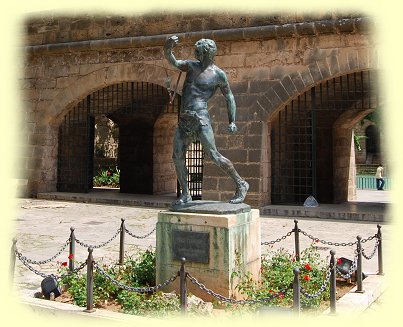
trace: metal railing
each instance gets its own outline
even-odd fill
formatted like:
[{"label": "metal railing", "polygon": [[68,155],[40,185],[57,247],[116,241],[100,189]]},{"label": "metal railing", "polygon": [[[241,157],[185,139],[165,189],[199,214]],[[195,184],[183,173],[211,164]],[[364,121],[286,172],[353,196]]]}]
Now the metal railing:
[{"label": "metal railing", "polygon": [[[372,190],[370,189],[376,190],[377,188],[376,183],[376,179],[374,176],[368,175],[357,175],[356,178],[356,187],[357,189],[368,190]],[[385,177],[384,179],[385,183],[383,189],[385,190],[389,190],[391,189],[391,185],[392,183],[391,178]]]},{"label": "metal railing", "polygon": [[[119,264],[123,264],[124,252],[124,233],[136,238],[144,238],[152,234],[156,228],[144,236],[137,236],[126,229],[122,218],[121,226],[109,240],[98,245],[90,245],[78,240],[75,236],[73,227],[71,227],[70,237],[56,254],[47,260],[33,260],[21,255],[16,246],[17,240],[13,239],[10,261],[10,278],[14,278],[15,263],[17,258],[31,271],[44,278],[51,277],[57,280],[62,278],[67,274],[77,273],[87,266],[87,300],[85,312],[91,312],[95,311],[93,302],[94,274],[95,269],[117,287],[134,292],[144,293],[155,292],[174,282],[179,276],[179,282],[181,310],[184,314],[187,309],[187,293],[186,278],[201,290],[220,301],[232,304],[249,304],[264,303],[272,300],[291,290],[293,291],[293,301],[292,310],[299,315],[301,306],[301,294],[308,298],[316,298],[330,285],[330,313],[336,313],[336,274],[344,278],[350,278],[356,273],[357,293],[363,293],[362,258],[370,260],[378,253],[378,274],[383,275],[382,240],[381,225],[377,224],[377,233],[365,239],[358,235],[356,241],[345,243],[335,242],[322,240],[298,228],[298,220],[294,220],[294,228],[282,237],[270,242],[262,242],[261,245],[272,245],[282,241],[294,233],[296,260],[300,260],[300,249],[299,238],[300,234],[310,238],[313,242],[336,246],[356,246],[354,260],[347,273],[343,273],[338,268],[334,250],[330,250],[330,261],[322,284],[315,293],[309,293],[301,286],[298,267],[293,269],[294,278],[292,283],[283,289],[267,297],[251,299],[236,300],[219,294],[210,289],[185,270],[186,259],[182,257],[180,270],[165,281],[153,287],[132,287],[124,284],[110,276],[105,271],[93,258],[93,249],[103,247],[120,235],[120,245]],[[70,244],[69,267],[68,273],[58,276],[53,274],[47,275],[33,268],[32,264],[40,265],[52,261],[66,249]],[[88,248],[88,259],[75,268],[73,259],[75,250],[75,243]],[[367,254],[363,248],[362,244],[375,239],[375,246],[371,253]]]},{"label": "metal railing", "polygon": [[[122,217],[120,227],[111,238],[97,245],[88,244],[75,237],[75,227],[70,227],[70,235],[69,237],[55,255],[47,259],[41,260],[36,260],[30,259],[22,255],[18,250],[16,244],[18,239],[13,239],[12,244],[10,260],[10,279],[14,280],[15,262],[16,257],[26,266],[30,264],[40,265],[48,263],[60,256],[67,247],[69,245],[68,267],[71,272],[75,271],[76,245],[77,244],[81,245],[82,247],[96,249],[104,247],[110,243],[120,235],[119,258],[119,264],[123,266],[125,251],[125,234],[127,234],[134,238],[143,239],[149,236],[156,231],[156,226],[147,234],[140,236],[133,233],[125,227],[125,219]],[[28,268],[35,272],[35,268]]]}]

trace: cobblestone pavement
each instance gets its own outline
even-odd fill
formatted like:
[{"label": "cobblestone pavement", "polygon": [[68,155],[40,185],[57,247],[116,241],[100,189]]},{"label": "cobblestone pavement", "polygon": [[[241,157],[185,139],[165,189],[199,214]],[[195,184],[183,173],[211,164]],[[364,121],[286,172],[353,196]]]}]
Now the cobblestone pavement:
[{"label": "cobblestone pavement", "polygon": [[[90,204],[58,201],[28,199],[19,199],[19,209],[15,215],[16,228],[15,233],[18,251],[28,258],[37,261],[48,259],[57,253],[68,240],[70,233],[70,227],[75,227],[75,237],[85,244],[96,246],[108,240],[117,233],[121,223],[121,218],[125,219],[126,228],[132,233],[138,236],[146,235],[154,229],[157,221],[158,212],[165,209]],[[377,232],[377,223],[336,221],[315,219],[299,218],[299,228],[314,237],[329,242],[345,243],[354,242],[359,234],[364,240]],[[294,228],[294,218],[261,216],[261,239],[263,243],[275,240],[284,236]],[[30,271],[17,259],[14,280],[17,289],[23,293],[32,293],[39,289],[43,278]],[[94,249],[94,260],[110,263],[118,261],[119,255],[119,235],[114,240],[104,247]],[[146,238],[138,239],[126,234],[125,239],[125,245],[126,255],[133,255],[139,247],[143,249],[155,246],[156,236],[155,232]],[[313,244],[318,248],[323,258],[327,258],[331,249],[335,249],[337,257],[353,258],[355,246],[330,246],[317,241]],[[57,261],[67,261],[68,251],[68,246],[60,256],[50,263],[32,266],[37,270],[46,274],[57,273]],[[272,246],[262,246],[262,253],[282,247],[290,251],[294,251],[294,233],[288,237]],[[392,225],[384,224],[382,228],[385,270],[388,266],[389,257],[387,256]],[[363,259],[363,273],[377,273],[377,257],[376,255],[369,261]],[[76,244],[76,259],[79,263],[85,260],[88,253],[86,248]],[[300,249],[304,249],[312,244],[312,239],[300,234]],[[366,254],[370,254],[374,248],[375,239],[362,244]]]}]

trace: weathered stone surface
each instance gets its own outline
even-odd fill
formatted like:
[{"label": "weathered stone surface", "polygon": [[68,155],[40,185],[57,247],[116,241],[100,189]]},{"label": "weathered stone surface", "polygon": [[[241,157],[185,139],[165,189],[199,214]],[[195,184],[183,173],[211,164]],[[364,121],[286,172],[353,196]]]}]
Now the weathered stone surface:
[{"label": "weathered stone surface", "polygon": [[[226,297],[239,298],[245,297],[236,288],[239,279],[233,274],[236,270],[244,273],[249,272],[254,280],[258,278],[260,269],[261,239],[259,211],[253,208],[251,211],[234,214],[210,214],[164,211],[159,213],[156,231],[156,280],[158,284],[169,278],[180,269],[181,261],[174,253],[175,242],[181,241],[175,238],[177,233],[190,236],[193,232],[196,238],[199,233],[208,234],[208,260],[186,260],[185,268],[188,273],[213,291]],[[188,283],[188,291],[206,301],[210,301],[214,299],[205,292],[200,290],[196,285]],[[179,292],[179,283],[173,283],[167,286],[168,291],[174,290]],[[198,246],[199,240],[189,242],[191,246]]]},{"label": "weathered stone surface", "polygon": [[[373,26],[373,19],[339,15],[248,16],[224,13],[188,14],[165,14],[160,16],[156,15],[113,17],[85,15],[76,17],[34,16],[25,21],[24,37],[27,50],[24,57],[25,74],[21,84],[24,88],[21,99],[26,113],[25,121],[36,125],[35,129],[24,128],[24,142],[37,148],[48,147],[54,151],[30,151],[19,161],[33,164],[22,165],[20,176],[29,180],[27,194],[56,190],[56,175],[58,160],[58,130],[67,113],[80,101],[95,91],[130,81],[148,82],[154,85],[164,86],[167,74],[175,84],[177,77],[173,71],[165,69],[162,46],[168,33],[180,33],[181,42],[175,50],[178,58],[185,59],[193,58],[193,46],[195,38],[210,37],[216,40],[218,48],[217,65],[223,65],[237,103],[236,121],[238,128],[237,135],[229,135],[226,130],[228,122],[225,99],[219,93],[210,103],[217,148],[228,156],[251,183],[255,181],[246,200],[249,205],[267,205],[270,198],[271,181],[267,176],[272,171],[262,163],[270,161],[270,146],[264,144],[265,140],[269,142],[271,130],[258,127],[268,124],[291,98],[302,95],[311,87],[325,80],[357,71],[375,70],[378,65],[376,44],[368,34]],[[156,124],[154,129],[153,178],[153,194],[170,194],[176,192],[176,181],[171,158],[171,138],[174,132],[176,119],[172,118],[172,125]],[[234,187],[222,179],[225,175],[205,156],[204,167],[203,199],[225,200],[233,195]],[[53,126],[49,132],[43,133],[44,126]],[[180,82],[178,89],[179,96],[182,90]],[[370,80],[376,81],[375,73]]]},{"label": "weathered stone surface", "polygon": [[238,204],[234,204],[217,201],[211,201],[195,200],[197,201],[192,201],[183,205],[179,206],[174,206],[176,205],[170,207],[170,211],[192,213],[217,214],[235,214],[247,212],[251,210],[250,206],[244,203]]}]

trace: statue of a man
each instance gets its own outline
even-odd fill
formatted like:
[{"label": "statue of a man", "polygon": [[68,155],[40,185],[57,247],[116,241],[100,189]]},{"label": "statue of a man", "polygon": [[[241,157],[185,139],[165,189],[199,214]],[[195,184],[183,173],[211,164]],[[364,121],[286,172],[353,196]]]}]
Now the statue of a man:
[{"label": "statue of a man", "polygon": [[234,204],[243,202],[249,187],[248,183],[240,177],[230,160],[221,155],[216,148],[214,136],[208,111],[208,101],[214,94],[218,87],[226,99],[229,122],[228,132],[234,133],[238,130],[235,124],[236,105],[225,72],[216,66],[213,62],[217,49],[215,42],[209,39],[201,39],[195,43],[195,56],[197,60],[177,60],[171,51],[178,42],[178,36],[172,36],[166,40],[165,49],[165,56],[171,65],[186,73],[182,94],[179,123],[174,136],[173,157],[177,175],[182,192],[174,204],[179,206],[192,201],[187,184],[186,150],[192,141],[199,140],[205,152],[217,166],[221,168],[227,175],[233,179],[236,185],[236,192],[230,203]]}]

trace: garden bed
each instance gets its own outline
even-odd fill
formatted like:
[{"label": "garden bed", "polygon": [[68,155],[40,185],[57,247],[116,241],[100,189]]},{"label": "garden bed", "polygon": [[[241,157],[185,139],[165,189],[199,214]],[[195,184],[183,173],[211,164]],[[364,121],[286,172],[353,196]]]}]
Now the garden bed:
[{"label": "garden bed", "polygon": [[[336,300],[338,300],[353,289],[356,285],[343,279],[337,279],[336,284]],[[102,304],[98,304],[95,308],[103,309],[111,311],[120,313],[124,313],[124,310],[121,304],[120,304],[114,299],[108,299]],[[74,304],[72,295],[65,291],[59,296],[55,300],[56,302]],[[320,313],[326,310],[330,305],[330,301],[323,301],[319,307],[306,311],[309,313]],[[212,315],[219,314],[225,314],[226,309],[225,311],[224,307],[215,306],[211,313]]]},{"label": "garden bed", "polygon": [[[232,273],[232,278],[238,279],[237,291],[249,299],[256,300],[270,296],[271,300],[254,304],[234,304],[223,302],[207,303],[188,293],[188,311],[197,314],[211,314],[217,310],[224,313],[239,312],[251,313],[258,311],[261,306],[284,309],[292,307],[293,301],[292,290],[285,291],[294,278],[293,269],[297,267],[300,271],[300,283],[307,294],[317,294],[311,298],[305,296],[301,291],[301,312],[319,314],[329,308],[329,278],[329,268],[326,262],[321,259],[317,250],[312,246],[303,251],[299,260],[292,254],[283,249],[273,251],[262,257],[261,270],[259,281],[253,280],[248,272],[242,274],[241,267],[236,263],[237,270]],[[94,307],[119,312],[137,315],[156,316],[163,316],[169,314],[176,314],[180,312],[180,303],[179,296],[174,293],[164,293],[160,291],[146,294],[121,289],[109,280],[108,275],[123,284],[133,288],[155,286],[155,253],[152,249],[140,253],[134,258],[126,258],[124,265],[103,265],[100,272],[97,268],[94,272]],[[63,290],[62,295],[56,298],[57,302],[68,303],[86,307],[86,277],[84,273],[67,274],[66,262],[58,270],[64,277],[60,280]],[[343,279],[336,279],[336,299],[340,298],[351,290],[355,284]]]}]

